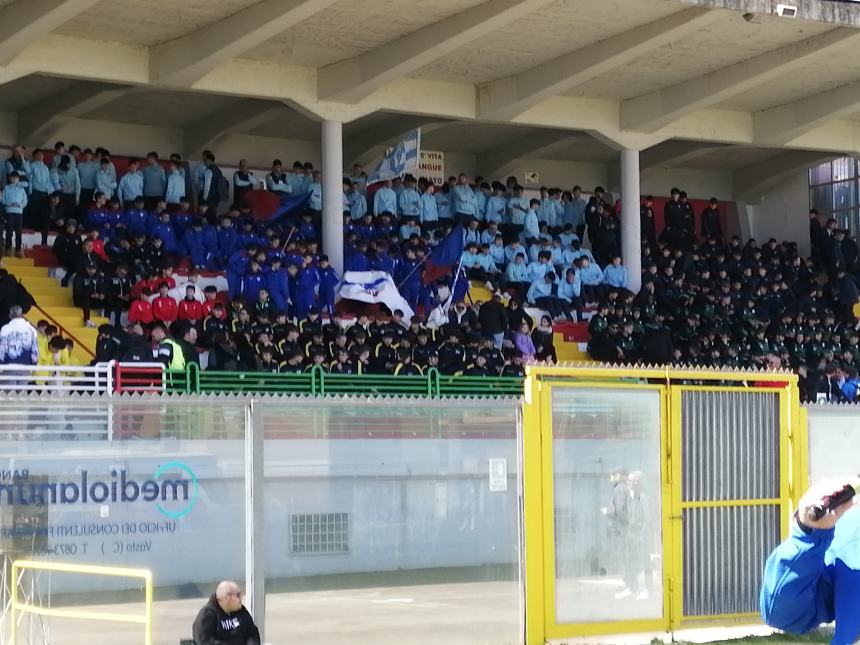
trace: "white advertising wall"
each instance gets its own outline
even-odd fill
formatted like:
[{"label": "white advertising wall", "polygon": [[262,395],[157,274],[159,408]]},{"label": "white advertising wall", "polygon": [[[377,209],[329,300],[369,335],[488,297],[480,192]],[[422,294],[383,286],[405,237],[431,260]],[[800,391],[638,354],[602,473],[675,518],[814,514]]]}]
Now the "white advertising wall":
[{"label": "white advertising wall", "polygon": [[837,478],[860,474],[860,407],[851,405],[813,405],[808,407],[809,459],[809,473],[811,482],[823,479]]}]

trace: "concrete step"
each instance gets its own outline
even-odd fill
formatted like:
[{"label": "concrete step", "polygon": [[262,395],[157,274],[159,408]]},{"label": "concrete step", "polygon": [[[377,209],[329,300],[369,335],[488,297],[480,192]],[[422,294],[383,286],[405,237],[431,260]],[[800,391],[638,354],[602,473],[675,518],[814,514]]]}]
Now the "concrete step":
[{"label": "concrete step", "polygon": [[47,313],[56,318],[81,318],[82,314],[81,309],[72,305],[64,306],[51,305]]},{"label": "concrete step", "polygon": [[44,290],[54,288],[58,290],[63,289],[59,280],[49,277],[46,273],[41,276],[22,276],[20,282],[29,290]]},{"label": "concrete step", "polygon": [[[54,316],[50,309],[46,309],[46,310],[58,324],[72,333],[76,330],[88,330],[83,324],[83,317],[81,310],[78,310],[78,316]],[[107,323],[109,319],[91,314],[91,320],[96,326]]]},{"label": "concrete step", "polygon": [[37,278],[50,277],[48,273],[48,269],[44,267],[22,265],[20,266],[7,267],[7,270],[13,275],[20,280],[26,279]]},{"label": "concrete step", "polygon": [[72,307],[73,305],[71,290],[63,291],[58,290],[47,292],[43,290],[28,290],[29,292],[36,301],[39,306],[44,308],[53,306]]},{"label": "concrete step", "polygon": [[8,271],[10,267],[23,266],[34,266],[35,262],[33,258],[26,257],[24,258],[8,257],[4,257],[0,263],[0,267],[7,268]]}]

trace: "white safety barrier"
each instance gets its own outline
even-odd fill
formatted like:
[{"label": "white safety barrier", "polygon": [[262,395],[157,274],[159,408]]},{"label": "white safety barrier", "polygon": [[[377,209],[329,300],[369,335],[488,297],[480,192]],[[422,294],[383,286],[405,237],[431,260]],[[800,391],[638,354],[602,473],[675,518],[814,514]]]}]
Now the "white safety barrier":
[{"label": "white safety barrier", "polygon": [[112,395],[114,391],[114,371],[115,363],[111,361],[93,366],[36,366],[12,364],[0,365],[0,391],[64,393],[95,393]]}]

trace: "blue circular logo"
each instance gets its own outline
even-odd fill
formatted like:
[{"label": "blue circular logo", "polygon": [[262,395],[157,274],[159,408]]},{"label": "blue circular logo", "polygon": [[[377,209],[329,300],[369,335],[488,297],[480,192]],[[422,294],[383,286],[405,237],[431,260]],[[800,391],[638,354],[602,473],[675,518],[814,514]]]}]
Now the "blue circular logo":
[{"label": "blue circular logo", "polygon": [[178,461],[171,461],[159,467],[154,474],[154,478],[157,482],[164,472],[170,470],[179,470],[185,473],[191,481],[192,491],[188,496],[184,507],[177,510],[171,510],[167,509],[160,503],[156,503],[156,508],[164,515],[172,519],[178,519],[185,516],[192,510],[196,503],[198,495],[198,481],[195,474],[188,465]]}]

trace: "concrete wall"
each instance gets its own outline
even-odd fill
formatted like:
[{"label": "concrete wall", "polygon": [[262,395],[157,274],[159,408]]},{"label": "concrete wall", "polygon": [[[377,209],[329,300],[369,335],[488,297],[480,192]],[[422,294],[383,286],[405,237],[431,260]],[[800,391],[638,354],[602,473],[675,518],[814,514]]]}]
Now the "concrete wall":
[{"label": "concrete wall", "polygon": [[808,407],[809,461],[809,475],[812,482],[823,479],[853,476],[860,472],[860,407],[845,405],[813,405]]},{"label": "concrete wall", "polygon": [[650,194],[658,196],[668,196],[673,186],[686,191],[691,199],[709,199],[714,196],[720,200],[732,200],[734,193],[733,181],[731,173],[727,172],[677,168],[671,169],[654,169],[643,172],[641,187],[642,195]]},{"label": "concrete wall", "polygon": [[[445,171],[449,176],[464,172],[472,177],[483,174],[490,180],[515,175],[527,189],[536,189],[542,185],[569,189],[578,184],[588,193],[599,184],[612,191],[613,164],[545,159],[515,159],[494,171],[479,167],[476,154],[445,151],[445,155]],[[67,118],[50,140],[62,140],[85,147],[105,146],[118,156],[140,155],[156,149],[163,157],[184,150],[184,135],[181,129]],[[806,229],[807,185],[805,173],[799,173],[766,193],[761,203],[747,209],[740,207],[740,230],[743,237],[790,239],[801,242],[805,253],[809,249]],[[321,164],[320,143],[314,139],[278,139],[233,133],[210,145],[222,167],[229,172],[244,157],[261,176],[269,168],[273,159],[279,158],[288,166],[296,160],[309,161],[319,168]],[[653,169],[643,172],[641,184],[642,195],[666,196],[674,185],[682,188],[694,199],[707,199],[713,196],[729,202],[733,196],[732,173],[694,169]],[[17,140],[17,118],[15,114],[0,112],[0,145],[11,145]],[[538,173],[538,183],[530,186],[525,180],[526,173]],[[375,159],[366,166],[371,169],[379,159]],[[309,132],[308,137],[316,137],[316,132]],[[347,172],[351,163],[345,159]]]},{"label": "concrete wall", "polygon": [[[761,243],[772,237],[780,241],[789,240],[797,242],[801,254],[808,255],[810,251],[808,225],[809,194],[807,170],[797,172],[767,191],[758,204],[746,205],[746,215],[750,235]],[[740,216],[744,216],[743,209]]]},{"label": "concrete wall", "polygon": [[[501,167],[493,177],[503,180],[510,175],[516,176],[523,185],[528,188],[537,188],[541,186],[554,187],[570,190],[575,185],[581,185],[584,191],[589,192],[597,185],[607,186],[609,179],[609,164],[572,161],[541,159],[517,159]],[[525,173],[538,173],[539,180],[536,185],[525,183]]]},{"label": "concrete wall", "polygon": [[[509,569],[513,580],[517,565],[518,502],[516,441],[512,439],[424,439],[266,440],[265,527],[266,578],[274,580],[325,575],[500,565]],[[108,442],[76,442],[74,454],[54,456],[72,449],[29,442],[0,450],[0,539],[4,551],[63,561],[150,568],[159,586],[207,584],[215,577],[243,578],[244,492],[244,441],[238,440],[176,442],[166,454],[164,441],[144,441],[130,449]],[[89,483],[121,481],[110,471],[127,472],[129,481],[144,482],[165,461],[182,461],[195,475],[200,488],[192,510],[180,518],[165,517],[151,502],[55,503],[48,506],[10,505],[8,486],[19,480],[25,484],[24,500],[32,499],[28,487],[46,477],[55,482],[80,482],[84,470]],[[348,549],[342,553],[299,553],[290,546],[296,532],[290,523],[293,515],[345,513],[348,517]],[[130,581],[82,578],[58,580],[54,591],[129,588]],[[33,513],[36,507],[48,532],[44,537],[8,534],[14,516]],[[507,475],[502,481],[490,480],[489,459],[504,459]],[[11,473],[27,470],[27,478],[18,480]],[[179,549],[184,553],[180,561],[173,556]]]}]

